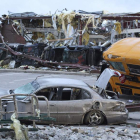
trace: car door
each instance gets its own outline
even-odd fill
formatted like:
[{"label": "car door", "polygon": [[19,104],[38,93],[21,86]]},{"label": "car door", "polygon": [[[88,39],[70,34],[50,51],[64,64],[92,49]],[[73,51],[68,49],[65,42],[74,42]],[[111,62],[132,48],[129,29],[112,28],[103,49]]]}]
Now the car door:
[{"label": "car door", "polygon": [[92,105],[92,100],[90,99],[86,99],[84,100],[77,100],[63,101],[59,101],[56,103],[58,110],[58,122],[61,124],[65,124],[63,123],[70,124],[79,123],[80,125],[83,116],[86,112],[88,109],[89,111]]},{"label": "car door", "polygon": [[[66,98],[63,98],[63,96],[62,96],[61,101],[57,101],[56,103],[58,110],[58,120],[59,124],[68,124],[81,123],[82,118],[84,114],[85,114],[88,109],[89,111],[92,106],[92,100],[91,98],[89,99],[84,98],[80,97],[74,100],[68,99],[68,97],[64,96]],[[67,92],[63,92],[62,95],[64,94],[70,94]],[[62,99],[66,99],[64,100]]]},{"label": "car door", "polygon": [[[50,113],[50,117],[52,117],[56,119],[56,123],[58,119],[57,112],[57,108],[56,101],[49,101],[49,107]],[[43,113],[47,113],[47,106],[46,101],[39,100],[39,108],[42,114]]]},{"label": "car door", "polygon": [[[50,113],[50,117],[52,117],[56,119],[56,123],[57,121],[57,110],[56,101],[49,101],[49,107]],[[38,98],[39,104],[39,108],[42,114],[43,113],[47,113],[47,102],[46,101],[41,99],[42,98]],[[35,93],[37,97],[38,96],[45,96],[48,100],[49,98],[50,94],[51,96],[50,92],[52,91],[46,92],[45,93],[46,89],[47,89],[49,88],[45,88],[43,89],[42,89],[38,91]],[[45,92],[42,92],[43,91]]]}]

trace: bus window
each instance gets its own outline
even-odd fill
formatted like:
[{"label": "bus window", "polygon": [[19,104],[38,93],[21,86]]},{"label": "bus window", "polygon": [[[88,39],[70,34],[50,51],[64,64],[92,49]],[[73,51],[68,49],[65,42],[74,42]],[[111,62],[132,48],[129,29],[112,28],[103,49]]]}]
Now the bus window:
[{"label": "bus window", "polygon": [[124,67],[122,63],[123,62],[113,62],[109,61],[109,62],[114,69],[122,71],[125,71]]},{"label": "bus window", "polygon": [[129,70],[131,74],[140,74],[140,66],[139,65],[127,64]]}]

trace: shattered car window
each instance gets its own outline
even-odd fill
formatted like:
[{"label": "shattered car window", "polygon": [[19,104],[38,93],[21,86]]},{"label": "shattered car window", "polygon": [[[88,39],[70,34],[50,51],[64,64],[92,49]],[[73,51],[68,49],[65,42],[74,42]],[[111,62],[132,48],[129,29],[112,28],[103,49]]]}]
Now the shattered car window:
[{"label": "shattered car window", "polygon": [[32,81],[31,84],[35,89],[36,90],[40,87],[39,83],[36,81]]},{"label": "shattered car window", "polygon": [[95,93],[96,91],[97,95],[101,97],[102,98],[103,98],[102,95],[98,94],[98,90],[100,90],[98,88],[94,88],[88,84],[86,83],[90,89],[92,89]]},{"label": "shattered car window", "polygon": [[[30,94],[37,90],[40,86],[36,81],[33,81],[31,82],[16,89],[14,91],[15,94]],[[17,96],[17,99],[23,99],[27,96]]]}]

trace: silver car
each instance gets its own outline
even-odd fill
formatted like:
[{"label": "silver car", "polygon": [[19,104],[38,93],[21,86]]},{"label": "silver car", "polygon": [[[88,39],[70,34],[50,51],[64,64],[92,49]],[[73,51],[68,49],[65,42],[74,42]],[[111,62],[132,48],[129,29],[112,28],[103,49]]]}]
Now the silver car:
[{"label": "silver car", "polygon": [[[51,117],[56,118],[56,124],[92,124],[92,123],[96,124],[100,124],[104,123],[113,124],[122,123],[126,122],[126,121],[128,117],[128,112],[126,108],[125,107],[125,103],[121,101],[109,99],[104,99],[99,95],[88,85],[82,81],[80,80],[69,79],[57,78],[39,78],[35,80],[14,90],[10,90],[10,93],[14,93],[16,94],[20,93],[27,94],[34,94],[37,96],[46,96],[49,101],[50,113]],[[45,112],[47,109],[45,100],[41,99],[39,101],[39,107],[41,112]],[[20,100],[28,100],[28,97],[24,96],[18,96],[17,99]],[[23,106],[24,110],[27,108]]]}]

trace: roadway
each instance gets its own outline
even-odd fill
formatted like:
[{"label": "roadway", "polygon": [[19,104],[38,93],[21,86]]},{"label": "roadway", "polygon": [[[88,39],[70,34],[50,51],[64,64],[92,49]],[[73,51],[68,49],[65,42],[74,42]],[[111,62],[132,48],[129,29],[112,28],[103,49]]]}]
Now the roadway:
[{"label": "roadway", "polygon": [[75,79],[82,80],[92,86],[93,86],[97,78],[97,76],[93,75],[89,76],[85,75],[72,75],[56,74],[47,74],[31,73],[6,73],[2,72],[4,73],[0,73],[0,88],[9,89],[14,89],[22,85],[32,81],[38,76],[43,76],[39,78],[50,78],[54,77],[55,79],[55,77],[60,78],[66,78]]}]

